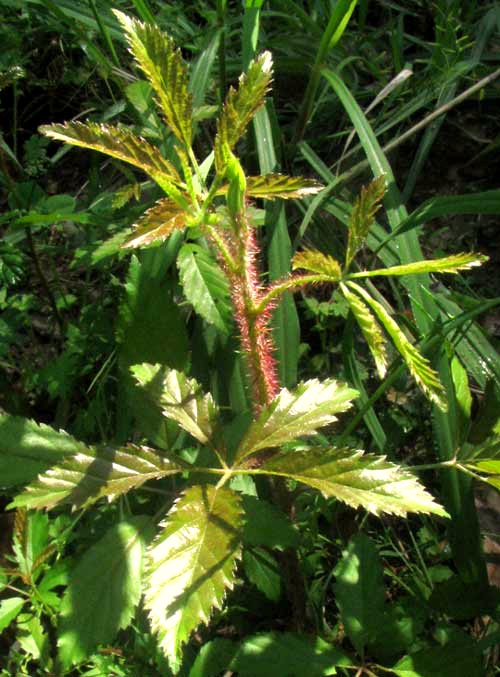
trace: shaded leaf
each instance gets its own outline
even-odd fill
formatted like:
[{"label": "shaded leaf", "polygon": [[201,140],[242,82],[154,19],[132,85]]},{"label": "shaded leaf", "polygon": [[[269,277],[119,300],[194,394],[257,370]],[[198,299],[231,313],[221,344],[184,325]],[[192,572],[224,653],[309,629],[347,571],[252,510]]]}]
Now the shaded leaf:
[{"label": "shaded leaf", "polygon": [[66,666],[80,662],[92,654],[99,644],[104,645],[112,641],[120,628],[125,628],[131,620],[141,595],[141,578],[144,546],[150,531],[150,518],[139,516],[113,525],[100,540],[88,549],[72,571],[61,605],[58,643],[61,662]]},{"label": "shaded leaf", "polygon": [[395,346],[403,358],[416,382],[430,400],[434,402],[441,410],[446,411],[447,407],[446,395],[437,373],[433,370],[429,362],[406,337],[403,332],[381,304],[370,296],[363,288],[352,282],[348,282],[349,287],[357,292],[372,309],[390,336]]},{"label": "shaded leaf", "polygon": [[497,461],[500,460],[500,435],[492,435],[479,444],[464,444],[459,452],[458,457],[459,461],[469,465],[476,465],[483,461],[493,460]]},{"label": "shaded leaf", "polygon": [[176,49],[173,40],[165,34],[155,25],[138,21],[117,10],[113,10],[126,32],[131,51],[138,65],[146,75],[154,89],[168,125],[177,138],[189,149],[192,139],[192,96],[188,90],[188,73],[186,65],[182,58],[180,49]]},{"label": "shaded leaf", "polygon": [[195,310],[201,317],[221,331],[226,333],[230,331],[232,312],[229,287],[227,280],[223,272],[209,254],[199,246],[194,244],[183,245],[180,251],[177,260],[181,282],[187,299],[193,306]]},{"label": "shaded leaf", "polygon": [[150,547],[149,551],[147,577],[145,584],[145,605],[149,612],[153,630],[158,633],[160,644],[173,666],[179,659],[182,645],[200,623],[208,623],[213,608],[220,608],[227,589],[232,588],[235,581],[234,568],[241,551],[240,539],[243,520],[243,513],[238,495],[230,490],[207,485],[192,487],[185,491],[161,526],[163,530]]},{"label": "shaded leaf", "polygon": [[182,472],[187,467],[180,461],[174,461],[159,455],[145,447],[130,446],[121,448],[103,447],[82,449],[75,455],[64,459],[60,464],[50,468],[13,500],[10,507],[51,508],[59,504],[69,504],[75,507],[81,507],[92,503],[104,496],[111,500],[133,488],[137,488],[147,481]]},{"label": "shaded leaf", "polygon": [[240,76],[238,89],[230,88],[220,117],[217,123],[217,132],[214,146],[216,171],[220,174],[224,173],[229,153],[244,133],[249,123],[257,111],[263,106],[265,97],[270,85],[272,77],[272,58],[271,53],[266,51],[250,63],[247,73]]},{"label": "shaded leaf", "polygon": [[341,270],[340,265],[335,259],[316,250],[304,250],[295,254],[292,260],[292,266],[293,270],[301,269],[327,276],[328,281],[335,282],[341,278]]},{"label": "shaded leaf", "polygon": [[281,595],[281,580],[278,563],[275,557],[267,551],[261,548],[255,548],[251,549],[245,549],[243,556],[243,563],[246,574],[251,583],[271,601],[278,601]]},{"label": "shaded leaf", "polygon": [[391,670],[399,677],[484,677],[483,656],[477,641],[464,635],[461,641],[450,642],[444,646],[431,646],[409,655],[400,660]]},{"label": "shaded leaf", "polygon": [[330,378],[321,382],[316,378],[299,384],[293,391],[283,388],[274,400],[262,410],[259,416],[249,427],[236,452],[236,461],[241,462],[244,458],[261,450],[280,446],[302,436],[314,434],[318,428],[328,425],[337,420],[334,414],[342,412],[351,407],[351,402],[357,395],[357,391]]},{"label": "shaded leaf", "polygon": [[462,253],[459,254],[432,260],[425,260],[386,268],[367,271],[361,271],[350,275],[349,278],[363,278],[379,276],[398,276],[427,273],[457,273],[461,270],[465,270],[482,265],[484,262],[488,261],[488,257],[481,254],[473,253]]},{"label": "shaded leaf", "polygon": [[68,122],[66,123],[41,126],[39,131],[49,137],[76,146],[96,150],[130,164],[142,170],[153,178],[164,191],[176,198],[181,206],[187,207],[187,201],[183,198],[179,189],[184,187],[174,166],[163,157],[157,148],[127,129],[94,123]]},{"label": "shaded leaf", "polygon": [[384,457],[344,448],[336,449],[311,448],[304,450],[278,453],[259,467],[254,473],[275,475],[296,480],[317,489],[327,498],[336,498],[355,508],[361,506],[368,511],[377,514],[384,512],[404,516],[409,512],[434,513],[443,516],[447,516],[442,507],[435,503],[433,498],[410,472],[388,461]]},{"label": "shaded leaf", "polygon": [[243,534],[244,543],[250,545],[281,549],[299,546],[300,540],[300,535],[298,531],[292,524],[287,515],[271,503],[250,495],[244,495],[241,500],[245,511],[246,519]]},{"label": "shaded leaf", "polygon": [[187,215],[185,209],[179,207],[174,201],[169,198],[165,198],[160,200],[143,214],[138,221],[133,232],[127,238],[121,246],[124,248],[134,248],[147,245],[159,240],[162,241],[166,240],[174,230],[179,230],[185,227]]},{"label": "shaded leaf", "polygon": [[323,187],[320,183],[314,180],[301,177],[293,177],[275,173],[271,173],[263,176],[247,177],[247,195],[257,198],[272,199],[279,198],[283,199],[300,198],[318,193]]},{"label": "shaded leaf", "polygon": [[385,175],[381,175],[376,178],[367,186],[362,187],[361,191],[355,202],[349,219],[348,230],[348,238],[345,263],[345,268],[348,268],[357,252],[362,246],[374,221],[375,214],[381,206],[386,189],[385,179]]}]

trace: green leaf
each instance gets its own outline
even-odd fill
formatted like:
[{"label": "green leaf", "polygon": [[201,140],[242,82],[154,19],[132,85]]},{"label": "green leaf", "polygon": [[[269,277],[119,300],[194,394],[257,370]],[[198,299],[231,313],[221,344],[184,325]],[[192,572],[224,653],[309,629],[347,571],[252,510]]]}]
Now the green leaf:
[{"label": "green leaf", "polygon": [[76,146],[96,150],[130,164],[142,170],[153,178],[164,191],[172,197],[184,208],[188,206],[187,198],[183,198],[181,191],[184,187],[174,166],[163,157],[157,148],[127,129],[94,123],[69,122],[64,124],[47,125],[40,127],[39,131],[49,137]]},{"label": "green leaf", "polygon": [[315,180],[301,177],[293,177],[276,173],[271,173],[263,176],[247,177],[247,195],[257,198],[270,199],[280,198],[283,199],[300,198],[315,194],[322,190],[323,186]]},{"label": "green leaf", "polygon": [[409,512],[417,512],[432,513],[447,516],[442,507],[435,503],[433,498],[410,472],[388,461],[382,456],[377,456],[345,448],[336,449],[310,448],[305,450],[278,453],[252,472],[279,476],[301,482],[320,491],[326,498],[336,498],[355,508],[361,506],[371,513],[377,514],[384,512],[405,516]]},{"label": "green leaf", "polygon": [[33,512],[29,513],[25,509],[16,510],[14,524],[13,547],[18,569],[25,582],[31,582],[37,569],[53,554],[55,548],[49,544],[49,520],[46,514]]},{"label": "green leaf", "polygon": [[376,178],[367,186],[363,186],[360,193],[355,202],[349,219],[348,232],[348,238],[345,262],[345,268],[348,269],[353,259],[358,251],[363,245],[370,229],[374,223],[374,216],[378,210],[382,205],[382,201],[386,190],[385,175],[382,174]]},{"label": "green leaf", "polygon": [[124,248],[134,248],[147,245],[157,241],[164,241],[175,230],[180,230],[185,227],[187,214],[185,209],[179,207],[174,201],[169,198],[164,198],[156,203],[142,215],[135,226],[135,230],[127,238],[121,246]]},{"label": "green leaf", "polygon": [[255,548],[250,550],[246,549],[243,554],[243,563],[246,574],[251,583],[255,585],[259,591],[263,593],[269,600],[277,602],[281,595],[281,580],[278,563],[273,555],[261,548]]},{"label": "green leaf", "polygon": [[173,370],[164,370],[161,365],[144,364],[135,365],[131,370],[139,385],[147,389],[153,388],[159,394],[159,402],[165,417],[175,421],[185,430],[204,445],[213,438],[219,415],[219,411],[210,394],[205,394],[195,379],[189,379],[184,373]]},{"label": "green leaf", "polygon": [[330,379],[320,382],[316,378],[299,384],[292,392],[284,387],[271,404],[264,408],[257,419],[251,423],[237,450],[235,461],[240,462],[245,458],[261,450],[280,446],[302,436],[314,434],[318,428],[328,425],[337,420],[334,414],[342,412],[351,407],[351,401],[357,396],[357,392],[346,385]]},{"label": "green leaf", "polygon": [[149,480],[156,479],[181,472],[187,467],[180,461],[173,461],[157,454],[145,447],[130,446],[125,448],[102,447],[81,449],[76,455],[67,458],[41,475],[11,502],[10,507],[51,508],[60,504],[69,504],[77,508],[88,505],[105,496],[111,500],[133,488],[137,488]]},{"label": "green leaf", "polygon": [[376,637],[384,609],[384,591],[382,563],[374,543],[365,534],[358,534],[351,539],[334,571],[337,580],[334,585],[335,599],[340,611],[340,619],[349,638],[359,654],[363,655],[365,647],[373,641]]},{"label": "green leaf", "polygon": [[0,632],[7,628],[20,612],[26,600],[20,597],[10,597],[12,598],[5,599],[0,602]]},{"label": "green leaf", "polygon": [[179,659],[182,645],[201,622],[208,623],[212,609],[221,607],[226,590],[233,587],[235,580],[234,568],[241,551],[241,533],[243,521],[243,513],[238,495],[230,490],[207,485],[192,487],[185,491],[161,526],[163,530],[150,547],[147,577],[145,584],[145,606],[149,611],[153,630],[158,633],[160,644],[172,665],[176,665]]},{"label": "green leaf", "polygon": [[224,174],[229,153],[244,133],[248,125],[258,110],[263,106],[265,97],[270,85],[272,77],[272,58],[271,53],[266,51],[251,63],[246,74],[240,75],[238,89],[230,88],[220,117],[217,124],[217,131],[214,148],[216,169],[219,174]]},{"label": "green leaf", "polygon": [[361,271],[348,276],[350,279],[380,276],[400,276],[413,274],[432,273],[456,273],[460,270],[465,270],[482,265],[484,262],[488,261],[488,257],[481,254],[471,253],[463,253],[439,259],[419,261],[412,263],[368,271]]},{"label": "green leaf", "polygon": [[82,661],[90,656],[99,645],[105,645],[111,642],[120,628],[125,628],[131,620],[141,595],[141,575],[145,541],[149,535],[149,518],[141,516],[114,524],[100,540],[88,549],[70,574],[69,583],[64,595],[61,606],[58,643],[60,660],[65,667]]},{"label": "green leaf", "polygon": [[379,325],[367,306],[358,296],[350,292],[346,285],[341,284],[342,293],[346,299],[367,343],[375,362],[379,377],[383,379],[386,373],[387,365],[387,357],[385,347],[385,340]]},{"label": "green leaf", "polygon": [[0,486],[6,488],[29,482],[42,472],[65,456],[86,449],[86,445],[78,441],[63,431],[57,431],[46,425],[37,423],[28,419],[6,415],[0,415]]},{"label": "green leaf", "polygon": [[340,264],[330,256],[315,250],[304,250],[295,254],[292,260],[292,266],[293,270],[301,269],[327,276],[330,282],[336,282],[340,280],[341,276],[341,271]]},{"label": "green leaf", "polygon": [[179,253],[177,261],[181,281],[186,298],[193,306],[196,312],[208,322],[224,333],[229,333],[231,325],[232,309],[230,301],[229,285],[225,276],[219,267],[207,252],[199,246],[194,244],[183,245]]},{"label": "green leaf", "polygon": [[174,134],[187,148],[191,148],[192,136],[192,96],[188,91],[188,71],[181,55],[180,49],[176,49],[173,40],[165,34],[155,25],[138,21],[117,10],[113,10],[126,32],[130,48],[138,65],[143,71],[153,86],[167,123]]},{"label": "green leaf", "polygon": [[204,644],[198,653],[195,661],[189,673],[189,677],[219,677],[220,674],[227,672],[226,668],[230,664],[232,659],[239,649],[239,645],[233,641],[219,637]]},{"label": "green leaf", "polygon": [[348,286],[356,291],[372,309],[390,336],[395,346],[403,358],[416,382],[430,400],[436,404],[443,411],[447,411],[447,402],[445,398],[445,391],[436,372],[432,368],[429,362],[406,337],[403,332],[381,304],[370,296],[363,288],[352,282],[347,282]]},{"label": "green leaf", "polygon": [[483,677],[485,673],[483,667],[483,657],[478,643],[469,637],[464,636],[461,642],[451,642],[443,646],[437,646],[427,647],[400,660],[391,670],[399,677]]},{"label": "green leaf", "polygon": [[298,547],[300,540],[299,532],[292,524],[288,516],[271,503],[253,496],[246,495],[242,497],[242,502],[245,512],[246,519],[243,534],[244,543],[250,545],[281,549]]}]

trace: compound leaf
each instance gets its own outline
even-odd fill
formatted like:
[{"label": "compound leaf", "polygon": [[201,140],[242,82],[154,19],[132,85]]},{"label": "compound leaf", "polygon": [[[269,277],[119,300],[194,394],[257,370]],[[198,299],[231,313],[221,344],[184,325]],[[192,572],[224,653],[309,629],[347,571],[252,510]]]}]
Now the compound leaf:
[{"label": "compound leaf", "polygon": [[292,267],[294,271],[300,269],[326,276],[326,281],[337,282],[341,277],[341,268],[339,263],[330,256],[316,250],[303,250],[295,254],[292,261]]},{"label": "compound leaf", "polygon": [[157,202],[142,215],[135,226],[135,230],[130,234],[121,246],[124,248],[134,248],[148,245],[158,240],[163,241],[167,239],[174,230],[182,230],[185,226],[187,213],[186,210],[178,206],[174,201],[169,198],[164,198]]},{"label": "compound leaf", "polygon": [[357,252],[362,246],[374,221],[375,214],[381,206],[382,200],[386,191],[385,176],[381,175],[373,180],[368,186],[362,187],[361,192],[355,202],[349,219],[348,230],[348,238],[346,254],[345,267],[347,270]]},{"label": "compound leaf", "polygon": [[314,180],[301,177],[293,177],[276,173],[271,173],[261,176],[247,177],[247,194],[255,198],[271,199],[280,198],[284,199],[299,198],[318,193],[324,186]]},{"label": "compound leaf", "polygon": [[145,605],[149,612],[153,630],[157,633],[162,648],[173,666],[178,663],[182,645],[199,624],[208,622],[213,609],[221,607],[226,590],[233,587],[235,580],[234,568],[241,551],[241,533],[243,522],[243,512],[238,494],[228,489],[207,485],[192,487],[185,491],[161,526],[162,530],[149,549],[147,576],[145,584]]},{"label": "compound leaf", "polygon": [[181,248],[177,260],[181,282],[187,299],[193,306],[196,312],[208,322],[224,333],[229,333],[231,324],[232,308],[230,302],[230,294],[228,282],[224,274],[216,263],[208,253],[198,245],[192,244],[186,244]]},{"label": "compound leaf", "polygon": [[444,516],[445,512],[425,490],[414,475],[394,464],[389,462],[383,457],[345,448],[311,448],[304,450],[278,453],[253,472],[260,474],[270,474],[292,479],[317,489],[327,498],[338,498],[353,507],[361,506],[371,513],[377,514],[384,512],[405,516],[409,512],[433,513]]},{"label": "compound leaf", "polygon": [[189,80],[187,68],[182,58],[180,50],[175,47],[173,40],[153,24],[146,24],[134,19],[119,11],[113,10],[126,32],[131,51],[138,65],[147,76],[157,96],[167,123],[174,134],[187,148],[191,148],[192,134],[192,96],[188,91],[188,84]]},{"label": "compound leaf", "polygon": [[90,504],[104,496],[111,500],[133,488],[140,486],[147,481],[182,472],[185,468],[183,464],[158,455],[146,447],[129,446],[120,448],[102,447],[80,449],[77,454],[66,458],[59,464],[47,470],[41,475],[21,493],[16,496],[10,507],[50,508],[60,504],[69,504],[77,508]]},{"label": "compound leaf", "polygon": [[264,408],[257,419],[252,422],[240,444],[236,454],[236,461],[240,462],[245,458],[261,450],[280,446],[301,436],[314,434],[318,428],[328,425],[336,420],[334,414],[342,412],[351,406],[351,402],[357,395],[357,391],[332,379],[321,381],[313,379],[299,384],[292,392],[284,387],[272,403]]}]

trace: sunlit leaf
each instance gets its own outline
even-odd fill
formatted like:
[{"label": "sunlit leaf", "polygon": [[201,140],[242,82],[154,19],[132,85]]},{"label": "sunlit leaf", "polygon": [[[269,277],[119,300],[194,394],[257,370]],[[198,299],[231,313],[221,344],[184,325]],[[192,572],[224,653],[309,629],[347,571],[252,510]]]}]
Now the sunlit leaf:
[{"label": "sunlit leaf", "polygon": [[212,398],[211,394],[205,394],[195,379],[189,379],[184,373],[174,370],[166,369],[159,365],[142,364],[133,366],[131,370],[138,383],[147,389],[153,388],[159,397],[159,403],[165,416],[177,422],[180,426],[203,444],[207,443],[213,436],[215,427],[219,417],[218,409]]},{"label": "sunlit leaf", "polygon": [[121,246],[125,248],[134,248],[147,245],[159,240],[163,241],[168,238],[173,231],[183,229],[186,222],[186,211],[169,198],[165,198],[160,200],[143,214],[137,222],[134,232],[130,234]]},{"label": "sunlit leaf", "polygon": [[255,114],[263,105],[266,94],[270,86],[272,75],[272,55],[266,51],[251,63],[246,74],[241,75],[237,89],[231,88],[226,98],[222,113],[217,124],[217,131],[214,150],[215,154],[215,163],[218,174],[224,173],[229,150],[230,152],[244,133],[249,123]]},{"label": "sunlit leaf", "polygon": [[153,630],[157,633],[162,648],[173,664],[177,664],[183,643],[187,641],[192,631],[201,623],[208,623],[213,608],[220,608],[227,590],[233,587],[235,580],[234,569],[241,552],[241,531],[243,523],[243,512],[238,494],[228,489],[216,489],[213,485],[190,487],[179,499],[161,527],[162,531],[149,549],[147,576],[145,583],[145,606],[149,611]]},{"label": "sunlit leaf", "polygon": [[436,372],[432,368],[429,362],[406,337],[403,332],[381,304],[370,296],[363,288],[349,281],[348,286],[357,292],[371,308],[393,341],[395,346],[402,356],[416,382],[426,395],[430,399],[443,411],[447,411],[447,402],[445,398],[445,391]]},{"label": "sunlit leaf", "polygon": [[10,507],[51,508],[59,504],[69,504],[75,507],[88,505],[105,496],[111,500],[133,488],[137,488],[149,480],[163,477],[183,471],[186,466],[180,461],[173,461],[157,454],[145,447],[130,446],[120,448],[104,447],[81,449],[76,455],[66,458],[59,464],[47,470],[42,474],[21,493],[16,496]]},{"label": "sunlit leaf", "polygon": [[164,190],[178,201],[183,206],[187,206],[187,201],[183,198],[179,189],[184,187],[174,166],[163,157],[158,149],[128,130],[121,127],[113,127],[108,125],[93,123],[69,122],[64,124],[47,125],[40,127],[40,132],[54,139],[62,141],[71,145],[92,149],[126,162],[142,170],[153,178]]},{"label": "sunlit leaf", "polygon": [[351,402],[357,395],[357,391],[332,379],[321,381],[313,379],[298,385],[291,393],[287,388],[282,389],[272,403],[264,408],[257,419],[253,421],[241,442],[235,456],[238,462],[250,455],[262,450],[280,446],[302,436],[314,434],[318,428],[328,425],[336,420],[335,414],[345,411],[351,406]]},{"label": "sunlit leaf", "polygon": [[306,450],[300,450],[279,453],[264,463],[254,472],[279,476],[296,480],[318,490],[327,498],[336,498],[354,507],[361,507],[374,514],[385,512],[403,516],[410,512],[434,513],[439,515],[447,516],[442,507],[435,503],[433,498],[411,473],[388,461],[384,457],[344,448],[336,449],[311,448]]},{"label": "sunlit leaf", "polygon": [[280,174],[272,173],[263,176],[247,177],[247,195],[257,198],[271,199],[278,198],[284,199],[299,198],[318,193],[324,187],[313,179],[309,179],[301,177],[293,177]]},{"label": "sunlit leaf", "polygon": [[335,282],[339,280],[341,276],[341,268],[339,263],[330,256],[319,251],[306,249],[295,254],[292,260],[292,267],[294,271],[300,269],[326,276],[327,281]]},{"label": "sunlit leaf", "polygon": [[224,333],[229,333],[231,325],[232,310],[229,287],[226,277],[218,265],[207,252],[198,245],[188,243],[181,248],[177,260],[181,282],[187,299],[193,306],[196,312],[208,322]]},{"label": "sunlit leaf", "polygon": [[345,265],[347,270],[357,252],[362,246],[374,221],[375,214],[381,206],[382,200],[386,191],[385,176],[381,175],[373,180],[368,186],[362,187],[361,192],[354,204],[349,221],[348,230],[348,238]]},{"label": "sunlit leaf", "polygon": [[21,597],[11,597],[0,601],[0,632],[2,632],[17,616],[20,612],[26,600]]},{"label": "sunlit leaf", "polygon": [[463,253],[433,260],[425,260],[412,263],[367,271],[360,271],[349,276],[349,279],[382,276],[397,276],[426,273],[456,273],[461,270],[465,270],[482,265],[484,262],[488,261],[488,257],[481,254],[471,253]]},{"label": "sunlit leaf", "polygon": [[364,337],[366,341],[374,359],[379,377],[384,378],[387,367],[387,359],[385,347],[385,340],[379,325],[367,306],[358,296],[350,292],[348,288],[342,284],[341,286],[342,292],[347,301],[354,316],[362,331]]},{"label": "sunlit leaf", "polygon": [[117,10],[113,10],[126,32],[131,51],[138,65],[146,75],[154,89],[168,125],[177,138],[189,149],[192,139],[192,96],[188,91],[188,73],[186,65],[182,58],[180,50],[176,48],[172,39],[161,31],[156,25],[138,21]]}]

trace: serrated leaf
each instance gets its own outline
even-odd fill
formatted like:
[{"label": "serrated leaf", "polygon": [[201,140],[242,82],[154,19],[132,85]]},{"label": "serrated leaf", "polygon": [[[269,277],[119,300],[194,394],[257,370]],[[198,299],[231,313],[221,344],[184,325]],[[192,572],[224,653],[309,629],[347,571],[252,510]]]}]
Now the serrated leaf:
[{"label": "serrated leaf", "polygon": [[231,87],[228,94],[220,117],[217,123],[217,132],[214,146],[216,171],[220,174],[224,173],[229,153],[244,133],[248,125],[258,110],[263,106],[265,97],[270,85],[272,77],[272,58],[271,53],[266,51],[250,63],[247,73],[241,75],[237,90]]},{"label": "serrated leaf", "polygon": [[178,206],[174,201],[169,198],[165,198],[160,200],[143,214],[135,225],[135,229],[127,238],[121,246],[124,248],[134,248],[147,245],[159,240],[163,242],[169,237],[174,230],[180,230],[185,227],[187,214],[186,210]]},{"label": "serrated leaf", "polygon": [[67,667],[88,658],[95,650],[99,644],[104,645],[111,642],[119,629],[127,627],[141,596],[141,578],[144,546],[150,531],[148,517],[139,516],[113,525],[100,540],[88,549],[70,574],[68,586],[63,597],[60,613],[59,634],[59,656],[63,665]]},{"label": "serrated leaf", "polygon": [[277,602],[281,595],[281,579],[278,564],[275,557],[267,551],[261,548],[255,548],[250,550],[246,549],[243,554],[243,563],[245,572],[250,582],[254,584],[258,590],[264,594],[269,600]]},{"label": "serrated leaf", "polygon": [[433,498],[410,472],[388,461],[384,457],[344,448],[314,448],[279,453],[263,463],[255,473],[275,475],[296,480],[317,489],[327,498],[336,498],[355,508],[360,506],[374,514],[385,512],[403,516],[410,512],[434,513],[446,517],[444,509],[434,502]]},{"label": "serrated leaf", "polygon": [[235,581],[234,568],[241,551],[241,532],[243,521],[243,512],[238,494],[225,488],[219,489],[209,485],[192,487],[185,491],[161,526],[163,530],[149,548],[147,578],[145,584],[145,606],[149,611],[153,631],[157,632],[161,646],[172,664],[177,664],[183,643],[187,641],[192,631],[201,623],[208,623],[212,610],[221,607],[226,591],[233,587]]},{"label": "serrated leaf", "polygon": [[358,296],[350,292],[348,288],[342,284],[341,289],[357,322],[360,327],[375,362],[378,374],[381,379],[385,377],[387,366],[387,359],[385,347],[385,340],[379,325],[368,308]]},{"label": "serrated leaf", "polygon": [[224,333],[229,333],[231,325],[232,309],[230,301],[230,292],[227,280],[223,272],[209,254],[198,245],[190,244],[182,246],[177,259],[181,283],[187,299],[193,306],[196,312],[208,322]]},{"label": "serrated leaf", "polygon": [[487,460],[500,460],[500,435],[492,435],[479,444],[474,444],[468,443],[463,445],[458,455],[458,459],[461,463],[472,464]]},{"label": "serrated leaf", "polygon": [[345,267],[347,270],[357,252],[362,246],[374,221],[375,214],[381,206],[382,201],[386,190],[385,176],[381,175],[373,180],[368,186],[362,187],[361,191],[355,202],[349,219],[348,230],[348,238],[346,254]]},{"label": "serrated leaf", "polygon": [[314,434],[318,428],[328,425],[337,420],[334,414],[342,412],[351,407],[351,402],[357,395],[357,391],[332,379],[321,381],[313,379],[299,384],[293,391],[283,388],[274,400],[262,410],[258,418],[252,422],[240,444],[236,453],[235,461],[240,462],[250,455],[262,450],[280,446],[302,436]]},{"label": "serrated leaf", "polygon": [[153,388],[157,394],[164,416],[175,421],[185,430],[204,445],[213,438],[219,415],[218,409],[210,393],[205,394],[201,387],[195,379],[189,379],[184,373],[174,370],[166,369],[159,365],[143,364],[131,367],[132,373],[139,384],[149,390]]},{"label": "serrated leaf", "polygon": [[328,281],[337,282],[341,277],[341,271],[340,264],[330,256],[316,250],[303,250],[295,254],[292,260],[292,269],[295,270],[301,269],[327,276]]},{"label": "serrated leaf", "polygon": [[45,508],[49,509],[60,504],[69,504],[77,508],[88,505],[105,496],[111,500],[133,488],[137,488],[147,481],[182,472],[187,467],[180,461],[174,461],[159,455],[145,447],[130,446],[121,448],[103,447],[94,448],[89,447],[64,460],[41,475],[21,493],[16,496],[9,507]]},{"label": "serrated leaf", "polygon": [[488,257],[481,254],[473,253],[463,253],[459,254],[432,260],[424,260],[402,265],[368,271],[360,271],[349,276],[349,278],[361,278],[381,276],[398,276],[427,273],[457,273],[461,270],[467,270],[481,265],[488,260]]},{"label": "serrated leaf", "polygon": [[37,423],[28,419],[6,415],[0,415],[0,486],[7,488],[20,484],[26,484],[35,478],[38,474],[59,461],[65,456],[86,449],[85,445],[63,431],[57,431],[49,426]]},{"label": "serrated leaf", "polygon": [[68,122],[64,124],[45,125],[40,127],[39,131],[49,137],[76,146],[95,150],[128,163],[142,170],[153,178],[163,190],[176,199],[179,204],[184,207],[188,206],[187,199],[182,196],[182,191],[184,187],[174,166],[162,156],[159,150],[129,130],[123,128],[89,122]]},{"label": "serrated leaf", "polygon": [[381,304],[370,296],[363,288],[352,282],[347,282],[348,286],[356,291],[372,309],[380,322],[388,333],[405,362],[414,379],[426,396],[432,401],[443,411],[447,410],[447,404],[445,390],[439,379],[438,375],[432,368],[429,362],[406,337],[403,332]]},{"label": "serrated leaf", "polygon": [[247,177],[247,195],[257,198],[270,199],[280,198],[283,199],[300,198],[318,193],[324,187],[320,183],[314,180],[301,177],[293,177],[276,173],[271,173],[261,176]]},{"label": "serrated leaf", "polygon": [[154,89],[167,123],[174,134],[187,148],[191,148],[192,134],[192,96],[188,90],[188,73],[186,65],[182,58],[180,49],[176,48],[172,39],[161,31],[156,25],[138,21],[117,10],[113,10],[125,30],[131,51],[138,65],[146,75]]}]

